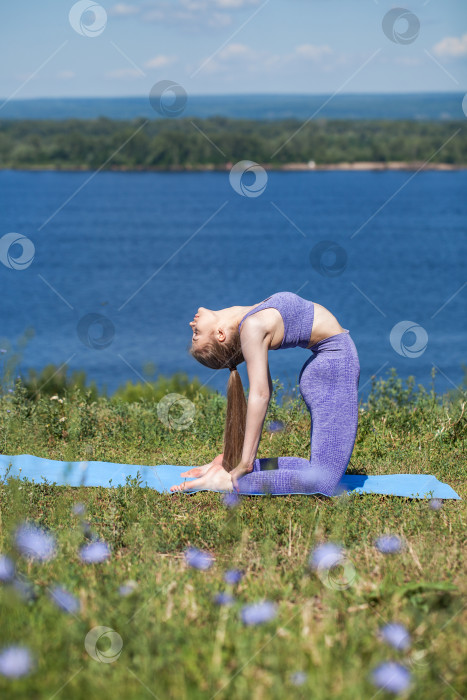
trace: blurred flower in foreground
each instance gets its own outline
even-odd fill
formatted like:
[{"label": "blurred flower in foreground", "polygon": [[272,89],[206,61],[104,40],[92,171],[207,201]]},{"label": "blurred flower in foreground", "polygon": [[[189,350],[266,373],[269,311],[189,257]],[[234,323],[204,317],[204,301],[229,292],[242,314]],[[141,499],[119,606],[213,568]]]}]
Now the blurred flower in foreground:
[{"label": "blurred flower in foreground", "polygon": [[434,510],[439,510],[441,509],[443,505],[443,501],[440,499],[434,498],[429,501],[429,507]]},{"label": "blurred flower in foreground", "polygon": [[212,566],[213,562],[213,556],[209,552],[205,552],[196,548],[190,547],[185,550],[185,560],[188,565],[194,568],[201,570],[207,570]]},{"label": "blurred flower in foreground", "polygon": [[223,502],[226,507],[231,508],[237,506],[240,501],[240,497],[234,492],[227,492],[223,497]]},{"label": "blurred flower in foreground", "polygon": [[15,569],[13,561],[9,557],[5,555],[0,555],[0,581],[7,582],[12,581],[14,577]]},{"label": "blurred flower in foreground", "polygon": [[410,673],[407,668],[395,662],[384,662],[372,671],[372,679],[375,686],[395,694],[400,693],[407,689],[410,683]]},{"label": "blurred flower in foreground", "polygon": [[237,583],[241,580],[244,575],[244,572],[239,570],[234,569],[227,571],[224,575],[224,581],[229,584],[233,585]]},{"label": "blurred flower in foreground", "polygon": [[375,544],[376,548],[383,554],[390,554],[399,552],[402,548],[402,542],[400,538],[396,535],[382,535],[376,539]]},{"label": "blurred flower in foreground", "polygon": [[24,523],[17,528],[15,538],[16,546],[23,556],[40,561],[46,561],[56,557],[56,545],[54,536],[43,529],[31,523]]},{"label": "blurred flower in foreground", "polygon": [[121,596],[127,596],[134,592],[138,587],[138,585],[136,581],[132,580],[129,580],[123,584],[119,587],[119,592]]},{"label": "blurred flower in foreground", "polygon": [[18,646],[10,646],[0,651],[0,674],[9,678],[18,678],[28,674],[31,670],[33,666],[33,661],[30,652],[26,647]]},{"label": "blurred flower in foreground", "polygon": [[396,623],[389,623],[380,629],[380,633],[383,640],[398,650],[405,650],[410,646],[411,640],[408,630],[402,624]]},{"label": "blurred flower in foreground", "polygon": [[317,546],[311,553],[309,560],[309,565],[314,569],[329,569],[342,563],[344,557],[343,548],[333,543],[327,543]]},{"label": "blurred flower in foreground", "polygon": [[50,596],[54,603],[61,609],[68,613],[74,614],[80,610],[80,604],[78,599],[64,588],[59,586],[55,586],[54,588],[50,590]]},{"label": "blurred flower in foreground", "polygon": [[279,432],[283,430],[284,428],[284,424],[282,421],[278,420],[276,421],[271,421],[267,426],[267,430],[270,432]]},{"label": "blurred flower in foreground", "polygon": [[100,563],[110,557],[110,549],[107,543],[103,541],[97,541],[84,545],[80,550],[80,558],[85,563]]},{"label": "blurred flower in foreground", "polygon": [[297,672],[292,673],[290,677],[290,680],[293,685],[298,686],[302,685],[306,682],[307,678],[307,674],[305,672],[301,671],[297,671]]},{"label": "blurred flower in foreground", "polygon": [[234,598],[231,594],[223,592],[220,592],[214,596],[214,602],[219,605],[230,605],[234,602]]},{"label": "blurred flower in foreground", "polygon": [[241,611],[242,622],[247,625],[253,625],[265,623],[275,618],[277,613],[277,606],[273,603],[269,601],[260,602],[244,606]]}]

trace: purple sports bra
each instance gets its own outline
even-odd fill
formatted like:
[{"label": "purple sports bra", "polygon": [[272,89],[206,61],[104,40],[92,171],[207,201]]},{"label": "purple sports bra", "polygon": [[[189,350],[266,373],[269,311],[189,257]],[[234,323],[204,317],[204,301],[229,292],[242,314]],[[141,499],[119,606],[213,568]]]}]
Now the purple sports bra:
[{"label": "purple sports bra", "polygon": [[269,297],[245,315],[239,323],[239,333],[244,320],[250,315],[267,308],[274,308],[278,310],[282,317],[284,325],[284,336],[281,344],[278,349],[283,349],[297,347],[307,348],[309,344],[313,325],[314,315],[314,303],[301,297],[294,293],[288,292],[278,292]]}]

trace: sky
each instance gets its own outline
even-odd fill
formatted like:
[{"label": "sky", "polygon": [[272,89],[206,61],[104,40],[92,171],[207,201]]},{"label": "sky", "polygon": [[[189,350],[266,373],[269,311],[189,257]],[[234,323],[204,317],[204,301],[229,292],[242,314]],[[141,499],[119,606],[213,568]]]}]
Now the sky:
[{"label": "sky", "polygon": [[387,0],[129,0],[122,2],[83,0],[13,0],[3,4],[0,13],[0,44],[3,50],[0,65],[0,96],[4,99],[22,99],[34,97],[84,96],[95,97],[148,95],[154,84],[162,80],[171,80],[182,85],[188,94],[227,94],[296,93],[305,94],[419,92],[454,92],[467,90],[467,0],[400,0],[404,8]]}]

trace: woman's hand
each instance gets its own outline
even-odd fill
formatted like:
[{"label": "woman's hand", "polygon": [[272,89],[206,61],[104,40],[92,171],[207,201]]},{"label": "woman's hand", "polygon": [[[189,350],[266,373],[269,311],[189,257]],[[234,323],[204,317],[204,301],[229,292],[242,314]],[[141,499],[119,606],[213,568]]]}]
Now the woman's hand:
[{"label": "woman's hand", "polygon": [[253,472],[253,464],[249,465],[241,461],[230,473],[231,478],[234,491],[239,492],[238,479],[245,475],[245,474]]}]

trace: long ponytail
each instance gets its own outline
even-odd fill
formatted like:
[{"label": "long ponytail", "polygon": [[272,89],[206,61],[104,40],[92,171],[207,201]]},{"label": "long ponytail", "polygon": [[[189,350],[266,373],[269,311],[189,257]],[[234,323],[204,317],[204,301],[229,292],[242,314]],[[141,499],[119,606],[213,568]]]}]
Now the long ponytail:
[{"label": "long ponytail", "polygon": [[247,404],[241,378],[239,373],[236,368],[231,369],[227,387],[227,403],[225,427],[224,433],[223,464],[224,469],[228,472],[232,471],[238,464],[241,459],[245,433],[246,421]]}]

